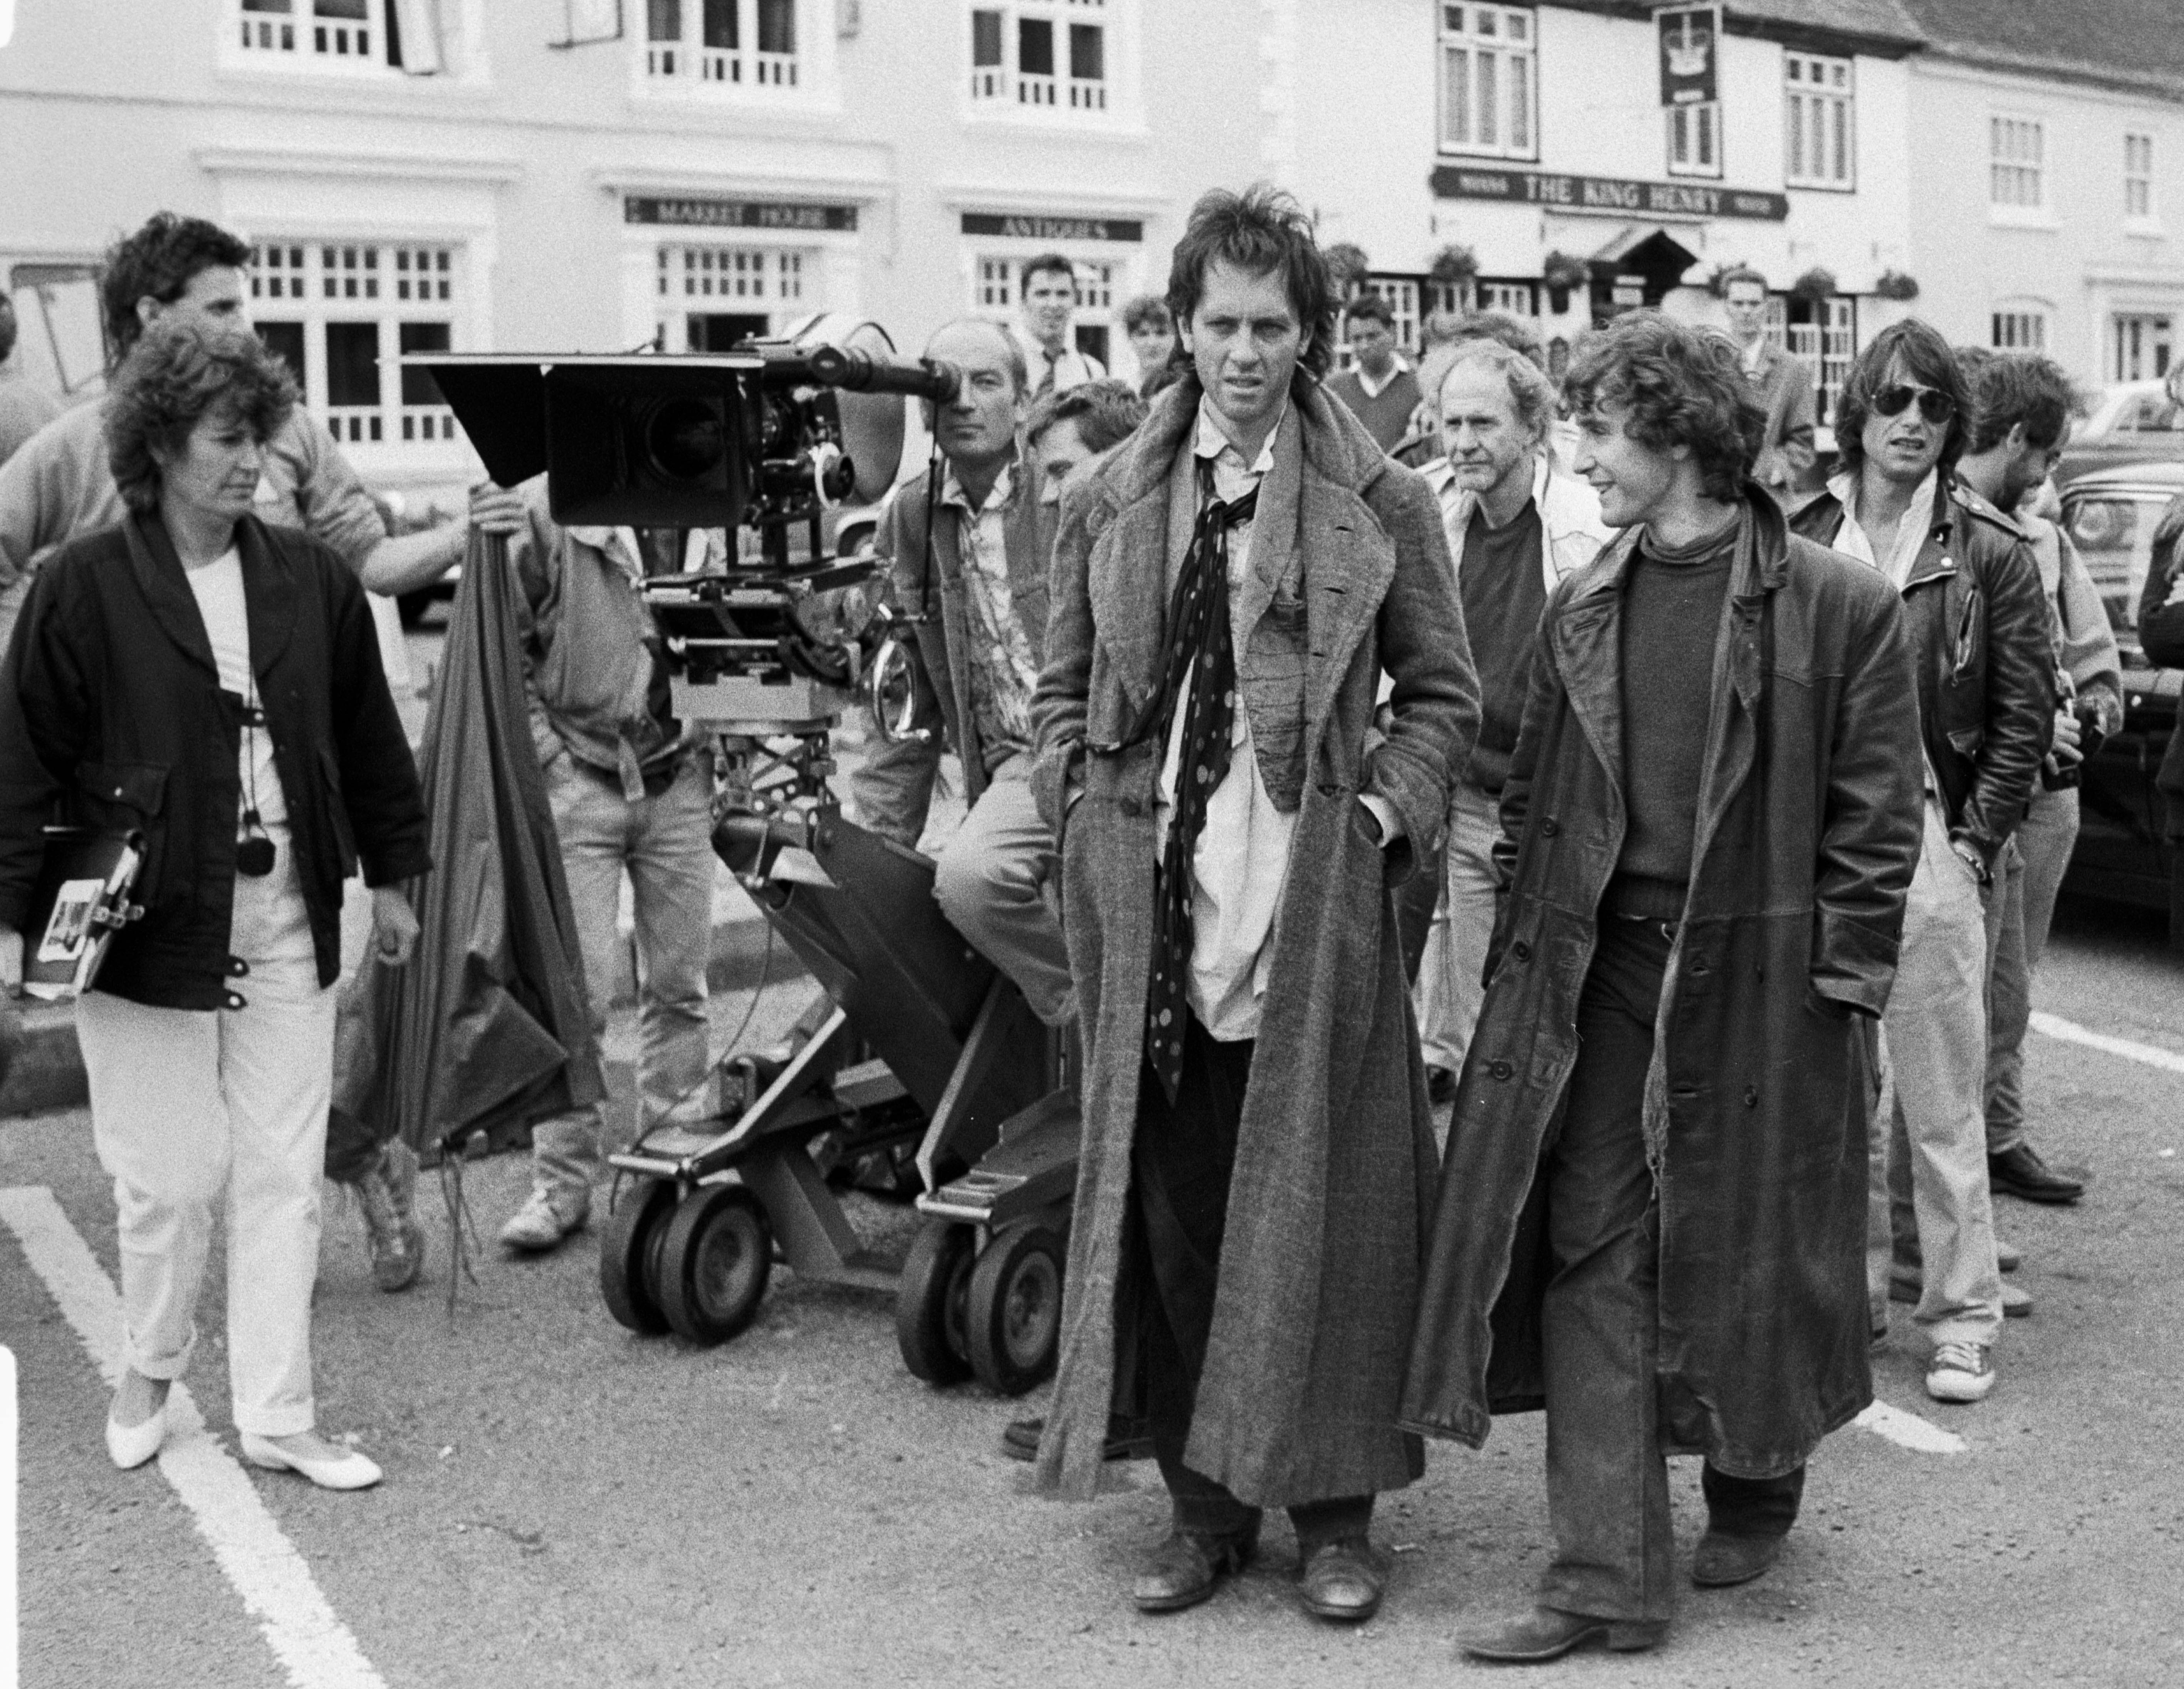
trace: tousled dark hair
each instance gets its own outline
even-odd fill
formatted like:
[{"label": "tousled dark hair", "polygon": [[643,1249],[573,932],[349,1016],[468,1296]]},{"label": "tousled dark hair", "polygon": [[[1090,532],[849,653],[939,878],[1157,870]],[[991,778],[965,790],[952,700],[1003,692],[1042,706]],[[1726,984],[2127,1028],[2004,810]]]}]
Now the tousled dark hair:
[{"label": "tousled dark hair", "polygon": [[1862,469],[1864,457],[1863,434],[1875,397],[1887,382],[1892,368],[1900,364],[1907,379],[1946,393],[1955,404],[1939,460],[1940,482],[1946,488],[1965,447],[1970,426],[1968,395],[1954,354],[1940,332],[1921,320],[1908,317],[1886,327],[1857,355],[1838,400],[1833,425],[1841,469],[1854,474]]},{"label": "tousled dark hair", "polygon": [[1122,311],[1122,320],[1126,334],[1134,334],[1143,326],[1151,324],[1167,332],[1173,332],[1173,320],[1165,302],[1157,296],[1148,294],[1134,298],[1126,304]]},{"label": "tousled dark hair", "polygon": [[298,399],[297,387],[286,363],[247,328],[164,315],[143,332],[112,377],[103,408],[103,426],[111,470],[118,491],[131,510],[142,513],[158,507],[163,474],[154,451],[179,452],[200,420],[214,410],[231,412],[242,421],[262,444],[287,423]]},{"label": "tousled dark hair", "polygon": [[249,244],[206,220],[162,211],[109,248],[103,259],[100,282],[101,307],[111,351],[117,362],[127,354],[143,329],[136,309],[139,299],[149,296],[162,304],[174,304],[197,275],[211,267],[247,267],[253,256]]},{"label": "tousled dark hair", "polygon": [[1768,284],[1763,275],[1757,270],[1747,265],[1736,265],[1724,271],[1716,281],[1715,290],[1719,297],[1725,300],[1730,286],[1738,283],[1753,283],[1759,287],[1763,296],[1768,291]]},{"label": "tousled dark hair", "polygon": [[1081,384],[1064,391],[1047,393],[1034,404],[1025,426],[1026,443],[1034,445],[1050,429],[1064,421],[1074,421],[1084,445],[1094,453],[1104,452],[1128,436],[1145,420],[1148,404],[1128,383],[1112,377]]},{"label": "tousled dark hair", "polygon": [[1964,452],[1967,455],[1985,452],[2004,441],[2014,425],[2023,424],[2027,442],[2046,450],[2060,442],[2073,416],[2085,414],[2086,402],[2059,365],[2042,355],[2027,353],[2000,353],[1980,347],[1957,348],[1954,357],[1970,402],[1970,415]]},{"label": "tousled dark hair", "polygon": [[1630,311],[1579,343],[1563,382],[1563,397],[1574,415],[1612,406],[1623,410],[1624,434],[1656,451],[1686,445],[1700,471],[1705,496],[1724,502],[1737,499],[1764,436],[1765,414],[1752,399],[1735,343],[1718,331],[1685,326],[1651,309]]},{"label": "tousled dark hair", "polygon": [[1333,283],[1308,218],[1293,196],[1262,181],[1240,194],[1223,188],[1208,191],[1192,208],[1184,236],[1173,250],[1166,300],[1179,328],[1187,329],[1204,291],[1206,271],[1218,260],[1255,276],[1278,273],[1306,337],[1299,363],[1313,377],[1324,376],[1332,355],[1335,301]]},{"label": "tousled dark hair", "polygon": [[1345,314],[1346,321],[1351,325],[1365,321],[1378,322],[1392,335],[1395,326],[1395,315],[1392,308],[1385,299],[1375,293],[1367,293],[1347,304]]}]

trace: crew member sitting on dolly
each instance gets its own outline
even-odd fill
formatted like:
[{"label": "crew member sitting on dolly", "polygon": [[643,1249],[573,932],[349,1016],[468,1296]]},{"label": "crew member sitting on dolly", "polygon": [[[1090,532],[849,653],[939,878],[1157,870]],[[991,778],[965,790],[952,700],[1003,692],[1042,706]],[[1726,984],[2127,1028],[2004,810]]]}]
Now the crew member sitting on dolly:
[{"label": "crew member sitting on dolly", "polygon": [[[1041,500],[1039,465],[1017,446],[1028,403],[1024,355],[1004,329],[970,319],[942,327],[925,354],[961,371],[960,392],[931,416],[942,460],[933,475],[897,490],[878,539],[878,554],[891,563],[887,596],[916,633],[908,646],[919,715],[944,722],[945,741],[961,757],[970,812],[938,854],[933,894],[954,928],[1021,988],[1032,1010],[1049,1026],[1064,1026],[1075,1017],[1067,956],[1048,884],[1059,877],[1051,835],[1039,815],[1028,787],[1031,694],[1045,649],[1054,507]],[[914,849],[925,829],[944,738],[934,733],[882,743],[851,781],[860,817],[874,833]]]},{"label": "crew member sitting on dolly", "polygon": [[[710,1116],[707,973],[716,864],[711,844],[712,752],[697,733],[673,719],[660,638],[638,585],[645,577],[700,567],[703,558],[655,557],[628,527],[560,527],[549,516],[543,476],[523,487],[528,521],[510,543],[534,744],[541,762],[582,954],[595,1051],[599,1047],[617,976],[619,890],[626,872],[632,890],[640,1037],[637,1084],[640,1134],[666,1122],[692,1123]],[[601,1157],[601,1109],[596,1105],[536,1123],[533,1129],[533,1190],[498,1235],[503,1246],[529,1251],[549,1251],[585,1223]],[[693,553],[707,541],[694,532]]]}]

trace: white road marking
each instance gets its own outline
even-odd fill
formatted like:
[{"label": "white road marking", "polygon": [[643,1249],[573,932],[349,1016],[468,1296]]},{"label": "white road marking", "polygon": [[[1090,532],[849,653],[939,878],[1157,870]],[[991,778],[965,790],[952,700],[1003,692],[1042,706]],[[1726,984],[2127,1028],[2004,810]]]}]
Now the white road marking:
[{"label": "white road marking", "polygon": [[[186,1386],[176,1383],[168,1397],[169,1432],[157,1463],[183,1502],[296,1689],[385,1689],[384,1681],[365,1658],[354,1636],[336,1616],[302,1558],[287,1540],[242,1468],[209,1433]],[[119,1296],[96,1259],[45,1186],[0,1189],[0,1214],[109,1385],[119,1384],[123,1362],[123,1322]]]},{"label": "white road marking", "polygon": [[2048,1036],[2078,1044],[2176,1073],[2184,1074],[2184,1056],[2152,1045],[2098,1033],[2057,1016],[2036,1010],[2030,1016],[2031,1027]]},{"label": "white road marking", "polygon": [[1962,1437],[1946,1430],[1919,1415],[1875,1400],[1853,1421],[1882,1438],[1914,1452],[1948,1455],[1964,1453],[1969,1447]]}]

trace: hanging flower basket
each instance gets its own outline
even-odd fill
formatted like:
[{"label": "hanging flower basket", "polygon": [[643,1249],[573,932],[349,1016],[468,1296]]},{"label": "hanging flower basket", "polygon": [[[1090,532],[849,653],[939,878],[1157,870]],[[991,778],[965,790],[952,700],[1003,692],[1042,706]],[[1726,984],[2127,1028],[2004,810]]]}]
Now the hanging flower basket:
[{"label": "hanging flower basket", "polygon": [[1323,255],[1332,282],[1340,296],[1347,298],[1362,284],[1369,271],[1369,259],[1362,248],[1353,242],[1343,242],[1332,244],[1324,249]]},{"label": "hanging flower basket", "polygon": [[1473,279],[1479,272],[1479,262],[1471,248],[1457,244],[1443,246],[1435,254],[1429,266],[1429,274],[1431,280],[1440,284],[1458,284]]},{"label": "hanging flower basket", "polygon": [[1908,274],[1892,269],[1884,272],[1875,282],[1874,291],[1877,297],[1892,301],[1908,302],[1914,300],[1919,297],[1919,288],[1916,280]]},{"label": "hanging flower basket", "polygon": [[1793,298],[1808,303],[1816,304],[1835,296],[1838,290],[1836,276],[1823,267],[1815,266],[1797,277],[1789,291]]},{"label": "hanging flower basket", "polygon": [[1542,261],[1542,280],[1547,292],[1550,307],[1557,315],[1568,310],[1571,293],[1590,288],[1591,267],[1583,260],[1558,251],[1550,251]]}]

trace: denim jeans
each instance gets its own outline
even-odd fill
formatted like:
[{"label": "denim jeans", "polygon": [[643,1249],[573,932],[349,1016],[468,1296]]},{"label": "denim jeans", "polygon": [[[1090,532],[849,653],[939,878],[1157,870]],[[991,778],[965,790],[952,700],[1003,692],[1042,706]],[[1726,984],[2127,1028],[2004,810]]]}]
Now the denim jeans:
[{"label": "denim jeans", "polygon": [[1986,1149],[1990,1156],[2002,1154],[2024,1141],[2026,1134],[2022,1093],[2023,1042],[2029,1026],[2031,979],[2042,956],[2058,895],[2080,826],[2080,793],[2075,787],[2054,791],[2036,789],[2019,828],[1999,889],[2003,904],[1989,989],[1990,1028],[1986,1076]]},{"label": "denim jeans", "polygon": [[1924,1286],[1914,1319],[1932,1342],[1994,1342],[2002,1322],[2002,1296],[1986,1157],[1986,973],[2003,913],[2001,902],[1950,847],[1938,805],[1928,797],[1923,850],[1908,896],[1897,976],[1882,1023],[1891,1079],[1872,1126],[1867,1267],[1869,1307],[1875,1329],[1886,1325],[1888,1278],[1898,1231],[1914,1231]]},{"label": "denim jeans", "polygon": [[1462,779],[1452,785],[1440,899],[1418,973],[1414,997],[1424,1061],[1459,1073],[1484,999],[1482,974],[1495,917],[1496,889],[1490,851],[1500,830],[1498,795]]},{"label": "denim jeans", "polygon": [[[707,969],[716,869],[710,843],[711,761],[709,754],[691,755],[672,784],[658,794],[627,800],[611,779],[579,766],[566,754],[547,765],[545,778],[582,954],[594,1044],[602,1040],[617,974],[619,888],[626,872],[632,890],[639,1000],[638,1123],[640,1131],[666,1122],[700,1120],[710,1112]],[[540,1122],[533,1128],[533,1179],[565,1215],[582,1212],[602,1162],[602,1110],[593,1106]]]}]

